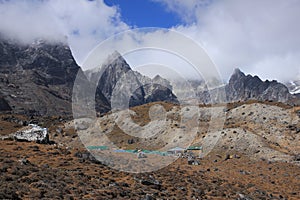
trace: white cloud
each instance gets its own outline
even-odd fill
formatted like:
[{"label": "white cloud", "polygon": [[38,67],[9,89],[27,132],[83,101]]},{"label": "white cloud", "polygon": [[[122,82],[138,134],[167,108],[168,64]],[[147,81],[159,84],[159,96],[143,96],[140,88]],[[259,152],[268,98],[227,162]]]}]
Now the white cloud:
[{"label": "white cloud", "polygon": [[[65,31],[69,37],[69,42],[75,55],[81,63],[85,57],[90,50],[95,47],[98,43],[112,35],[121,31],[125,30],[129,28],[125,23],[120,20],[120,16],[118,11],[116,7],[109,7],[104,4],[102,0],[95,1],[79,0],[81,1],[67,0],[62,1],[60,0],[53,1],[49,1],[50,5],[54,10],[58,18],[63,24]],[[74,35],[74,32],[79,33]]]},{"label": "white cloud", "polygon": [[[208,57],[205,51],[199,45],[189,38],[177,31],[171,31],[167,29],[145,28],[147,29],[136,29],[122,33],[108,39],[95,48],[88,58],[83,64],[83,68],[87,69],[91,69],[99,67],[101,68],[101,64],[105,62],[108,54],[115,50],[121,53],[132,68],[152,77],[158,74],[165,78],[172,78],[180,76],[184,79],[203,79],[220,78],[220,75],[214,65]],[[215,85],[211,85],[211,87],[215,87]]]},{"label": "white cloud", "polygon": [[98,43],[113,34],[129,28],[126,24],[121,21],[117,7],[110,7],[104,4],[102,0],[91,1],[87,0],[22,0],[10,0],[8,1],[0,1],[0,31],[1,33],[26,43],[29,43],[38,38],[42,38],[56,41],[64,39],[64,35],[68,37],[68,42],[77,61],[80,64],[91,49],[95,47]]},{"label": "white cloud", "polygon": [[[154,0],[161,2],[166,5],[167,9],[177,13],[188,24],[175,27],[173,28],[188,35],[203,45],[208,53],[218,66],[225,79],[227,79],[232,72],[234,68],[239,67],[246,72],[256,74],[266,79],[278,79],[282,81],[295,78],[296,74],[300,74],[300,64],[299,60],[300,48],[300,28],[299,24],[300,16],[300,1],[295,0],[283,1],[278,0],[250,1],[229,0],[225,1],[198,1],[190,0],[186,1],[172,0]],[[199,6],[199,2],[202,2],[202,6]]]},{"label": "white cloud", "polygon": [[[184,23],[172,28],[189,36],[202,45],[212,59],[217,65],[224,79],[228,79],[234,68],[239,67],[247,73],[257,74],[264,79],[277,79],[283,81],[300,76],[300,66],[299,62],[300,48],[300,28],[298,24],[300,20],[300,1],[296,0],[285,1],[281,0],[258,0],[250,1],[228,0],[224,1],[210,0],[151,0],[165,5],[168,11],[177,13],[182,19]],[[82,64],[85,57],[95,46],[105,39],[114,34],[131,28],[120,19],[120,13],[117,7],[110,7],[104,4],[102,0],[91,1],[85,0],[0,0],[0,32],[28,43],[36,38],[45,38],[55,40],[61,40],[66,34],[74,56],[79,64]],[[157,32],[144,40],[150,43],[164,43],[168,34]],[[141,54],[137,55],[136,59],[132,56],[128,58],[130,63],[134,65],[142,58]],[[137,42],[127,38],[123,43],[127,45]],[[160,57],[167,59],[166,55]],[[190,52],[193,54],[198,52]]]},{"label": "white cloud", "polygon": [[153,0],[151,1],[160,3],[166,7],[168,12],[174,12],[178,14],[186,23],[193,23],[193,22],[197,21],[197,16],[199,12],[200,11],[208,6],[212,3],[212,0],[165,0]]},{"label": "white cloud", "polygon": [[0,19],[1,17],[0,26],[0,32],[6,36],[16,39],[26,43],[31,42],[38,37],[41,38],[50,38],[56,40],[61,40],[63,32],[57,29],[57,24],[56,19],[51,13],[48,7],[45,6],[45,4],[38,1],[0,1]]}]

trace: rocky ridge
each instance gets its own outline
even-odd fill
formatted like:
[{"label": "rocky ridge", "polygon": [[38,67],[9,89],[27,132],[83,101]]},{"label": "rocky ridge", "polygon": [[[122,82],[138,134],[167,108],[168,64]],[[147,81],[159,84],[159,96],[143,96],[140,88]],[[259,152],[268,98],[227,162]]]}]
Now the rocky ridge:
[{"label": "rocky ridge", "polygon": [[[200,103],[208,104],[215,103],[226,103],[251,100],[280,102],[292,105],[300,105],[300,98],[295,94],[290,93],[287,86],[275,80],[269,81],[270,80],[263,81],[257,76],[245,75],[241,70],[237,68],[229,79],[228,83],[212,89],[208,89],[206,82],[202,80],[190,80],[190,86],[194,91],[196,97]],[[183,91],[185,83],[177,82],[172,82],[177,86],[174,88],[181,88]],[[187,100],[190,96],[186,96]],[[176,90],[174,94],[177,94]]]},{"label": "rocky ridge", "polygon": [[293,97],[289,92],[288,88],[284,85],[274,80],[272,81],[263,81],[257,76],[246,75],[238,69],[235,70],[228,83],[225,87],[228,102],[240,101],[244,101],[252,99],[263,101],[289,102]]},{"label": "rocky ridge", "polygon": [[[95,106],[97,112],[104,113],[110,110],[112,106],[121,109],[128,106],[131,107],[157,101],[165,101],[174,103],[178,103],[177,94],[171,83],[158,75],[152,79],[132,70],[124,58],[117,52],[115,52],[107,58],[100,71],[94,70],[89,70],[85,72],[77,65],[67,44],[62,42],[50,43],[43,40],[38,40],[31,44],[19,44],[12,40],[7,40],[0,37],[0,110],[3,112],[11,112],[28,115],[63,115],[68,116],[72,115],[72,95],[75,78],[77,77],[83,85],[86,85],[85,92],[92,90],[96,87]],[[240,101],[245,101],[253,99],[263,101],[273,101],[287,103],[293,105],[300,105],[299,95],[290,94],[286,86],[276,81],[263,81],[257,76],[246,75],[237,68],[225,86],[209,90],[203,81],[191,81],[191,85],[200,103],[224,103]],[[187,99],[191,93],[184,86],[180,88],[188,94]],[[94,99],[86,99],[86,101],[91,101]],[[102,75],[99,80],[100,73]]]}]

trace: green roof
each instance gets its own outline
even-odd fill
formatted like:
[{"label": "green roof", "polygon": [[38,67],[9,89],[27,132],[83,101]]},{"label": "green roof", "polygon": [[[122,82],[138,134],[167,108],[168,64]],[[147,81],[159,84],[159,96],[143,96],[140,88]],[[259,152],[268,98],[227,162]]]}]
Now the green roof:
[{"label": "green roof", "polygon": [[107,150],[110,149],[106,146],[87,146],[87,149],[92,150]]}]

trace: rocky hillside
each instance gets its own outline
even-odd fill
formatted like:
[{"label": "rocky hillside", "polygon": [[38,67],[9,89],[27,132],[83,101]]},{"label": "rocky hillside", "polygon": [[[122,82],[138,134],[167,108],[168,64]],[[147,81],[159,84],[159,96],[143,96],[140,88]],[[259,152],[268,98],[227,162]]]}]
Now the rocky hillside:
[{"label": "rocky hillside", "polygon": [[[37,41],[29,45],[19,44],[11,40],[6,40],[2,38],[0,41],[0,87],[1,111],[12,109],[15,113],[30,115],[72,115],[72,109],[71,105],[73,85],[78,73],[83,81],[88,82],[81,69],[76,63],[72,55],[69,47],[63,43],[51,43],[47,41]],[[109,111],[109,106],[103,95],[99,94],[97,103],[101,105],[101,111]]]},{"label": "rocky hillside", "polygon": [[132,70],[128,64],[122,56],[118,52],[114,52],[113,54],[109,56],[100,69],[96,69],[84,71],[86,75],[93,84],[98,84],[97,90],[101,91],[107,99],[111,104],[126,105],[132,106],[141,105],[150,102],[159,101],[178,102],[175,96],[172,92],[172,88],[169,82],[157,75],[154,79],[144,76],[138,72]]},{"label": "rocky hillside", "polygon": [[[160,102],[160,105],[164,107],[163,111],[153,103],[133,108],[130,112],[131,120],[122,112],[117,112],[110,114],[98,119],[101,127],[104,131],[97,133],[96,129],[88,129],[81,133],[81,139],[84,143],[92,146],[101,144],[110,146],[110,143],[105,143],[107,137],[117,146],[121,148],[135,149],[137,147],[143,149],[157,149],[164,151],[178,146],[181,147],[190,143],[199,144],[204,147],[204,152],[217,151],[221,154],[228,153],[235,151],[253,158],[254,159],[263,159],[271,161],[278,161],[293,162],[294,157],[300,154],[299,142],[300,140],[300,108],[287,106],[283,104],[273,103],[268,102],[260,103],[257,101],[250,101],[244,104],[228,104],[227,106],[197,107],[191,106],[181,107]],[[191,123],[194,119],[196,112],[200,113],[196,123]]]},{"label": "rocky hillside", "polygon": [[[52,144],[40,144],[33,142],[23,142],[11,140],[0,140],[0,176],[0,198],[9,199],[137,199],[299,199],[300,161],[299,136],[300,126],[300,107],[289,107],[283,104],[272,102],[261,103],[253,101],[245,103],[234,103],[226,105],[225,110],[216,106],[200,106],[199,129],[192,144],[204,145],[204,151],[208,149],[211,139],[218,138],[217,142],[208,154],[199,160],[199,165],[188,165],[187,158],[180,158],[161,169],[145,173],[127,173],[110,168],[97,160],[83,147],[82,138],[74,129],[74,123],[57,117],[46,118],[15,115],[0,115],[0,134],[4,136],[23,128],[19,121],[34,121],[49,130],[49,138]],[[145,128],[144,131],[137,131],[138,135],[152,130],[163,128],[162,132],[158,131],[157,137],[143,138],[135,138],[130,135],[123,134],[113,120],[115,116],[108,114],[98,119],[110,141],[109,145],[113,143],[121,148],[135,149],[137,147],[147,149],[153,148],[157,149],[161,146],[177,146],[183,142],[186,137],[177,129],[185,130],[189,127],[180,126],[181,109],[187,114],[192,113],[193,109],[160,102],[167,113],[165,122],[168,126],[160,126],[150,117],[161,110],[153,103],[135,107],[131,109],[136,115],[131,115],[135,123]],[[211,129],[211,117],[216,113],[225,114],[226,118],[223,129],[217,130]],[[137,154],[132,153],[112,152],[122,157],[133,155],[133,161],[140,161],[145,167],[151,160],[151,155],[147,154],[147,158],[137,159]],[[102,141],[95,133],[91,141],[90,145],[100,145]],[[163,159],[155,160],[157,164],[172,156],[164,156]],[[119,118],[127,125],[134,128],[129,122]],[[96,150],[100,154],[107,150]]]}]

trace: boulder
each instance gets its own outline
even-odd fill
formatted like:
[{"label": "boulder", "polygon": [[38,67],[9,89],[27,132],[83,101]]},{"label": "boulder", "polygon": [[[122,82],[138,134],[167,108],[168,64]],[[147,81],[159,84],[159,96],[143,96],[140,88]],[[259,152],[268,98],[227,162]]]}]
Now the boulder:
[{"label": "boulder", "polygon": [[148,186],[154,189],[160,190],[162,186],[160,182],[150,175],[149,177],[138,178],[134,178],[143,185]]},{"label": "boulder", "polygon": [[300,154],[298,154],[294,156],[294,160],[296,161],[300,161]]},{"label": "boulder", "polygon": [[50,143],[49,138],[49,136],[47,128],[43,128],[37,125],[33,124],[29,124],[28,126],[16,132],[11,135],[12,138],[18,141],[27,141],[29,142],[34,141],[38,143],[44,144],[48,144]]}]

